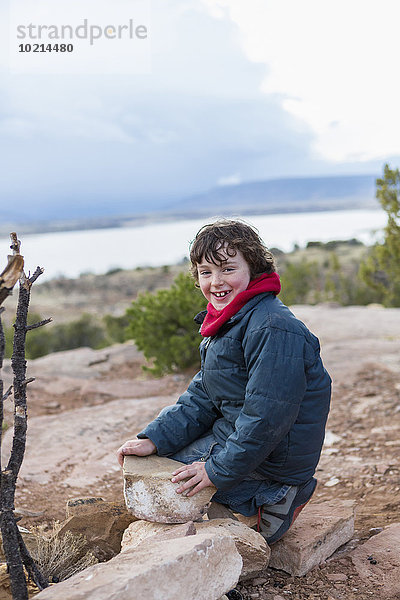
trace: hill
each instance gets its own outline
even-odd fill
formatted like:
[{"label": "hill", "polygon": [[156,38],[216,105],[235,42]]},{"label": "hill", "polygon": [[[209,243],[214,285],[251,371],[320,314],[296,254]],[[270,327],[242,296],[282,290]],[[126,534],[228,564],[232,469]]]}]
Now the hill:
[{"label": "hill", "polygon": [[22,199],[16,207],[8,206],[0,207],[0,235],[6,235],[16,228],[20,234],[53,231],[80,230],[119,227],[129,224],[145,224],[150,222],[194,218],[205,218],[218,214],[226,216],[237,214],[271,214],[275,213],[377,208],[378,204],[375,198],[375,175],[360,175],[290,178],[247,182],[234,185],[215,187],[206,191],[168,203],[162,197],[154,200],[151,205],[141,204],[133,197],[130,204],[124,199],[113,198],[107,205],[82,201],[79,211],[60,198],[55,197],[51,207],[41,206],[41,214],[47,214],[45,218],[35,219],[31,206]]},{"label": "hill", "polygon": [[251,182],[215,188],[207,192],[190,197],[170,206],[170,210],[178,213],[182,210],[187,216],[195,214],[201,216],[208,214],[241,212],[242,214],[296,212],[365,208],[377,208],[375,197],[375,175],[355,175],[347,176],[313,177],[278,179]]}]

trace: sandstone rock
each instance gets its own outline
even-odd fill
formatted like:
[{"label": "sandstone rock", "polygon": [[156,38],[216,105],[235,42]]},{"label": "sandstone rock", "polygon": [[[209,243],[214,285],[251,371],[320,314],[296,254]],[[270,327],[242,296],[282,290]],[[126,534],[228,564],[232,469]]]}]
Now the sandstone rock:
[{"label": "sandstone rock", "polygon": [[208,519],[217,519],[226,518],[231,519],[238,520],[234,513],[229,508],[224,505],[214,501],[213,500],[207,510],[207,515]]},{"label": "sandstone rock", "polygon": [[249,527],[255,527],[257,524],[258,519],[258,515],[256,514],[248,517],[243,515],[239,513],[235,513],[235,518],[236,516],[237,520],[246,525]]},{"label": "sandstone rock", "polygon": [[242,560],[235,547],[233,539],[229,537],[202,535],[198,534],[173,540],[167,540],[154,544],[149,541],[132,550],[121,553],[106,563],[95,565],[52,587],[44,590],[35,597],[39,600],[124,600],[131,598],[143,598],[149,600],[216,600],[236,586],[242,566]]},{"label": "sandstone rock", "polygon": [[137,546],[145,540],[154,536],[154,541],[160,541],[166,539],[184,537],[188,535],[196,535],[196,529],[192,520],[183,524],[176,524],[158,523],[141,520],[139,520],[130,524],[123,534],[121,549],[122,552],[129,550]]},{"label": "sandstone rock", "polygon": [[[362,579],[372,584],[376,590],[376,596],[388,599],[400,597],[400,523],[394,523],[386,528],[380,533],[372,537],[366,542],[354,550],[351,555],[352,561]],[[375,560],[376,564],[370,561]]]},{"label": "sandstone rock", "polygon": [[232,537],[237,549],[243,560],[243,565],[240,580],[250,579],[268,566],[269,559],[271,552],[267,544],[261,535],[238,521],[230,519],[214,519],[195,523],[191,522],[180,525],[139,521],[132,523],[124,533],[122,544],[122,551],[127,551],[137,546],[150,537],[153,544],[167,538],[175,538],[193,534],[228,535]]},{"label": "sandstone rock", "polygon": [[83,382],[79,394],[84,398],[87,396],[108,396],[111,398],[136,398],[147,397],[153,395],[162,394],[165,387],[165,382],[159,379],[153,379],[141,380],[137,379],[133,380],[126,379],[100,381],[97,379],[91,379]]},{"label": "sandstone rock", "polygon": [[292,575],[302,576],[329,557],[336,549],[351,539],[354,531],[354,516],[355,502],[351,500],[336,500],[317,504],[311,503],[301,512],[294,524],[284,537],[271,547],[270,567],[283,570]]},{"label": "sandstone rock", "polygon": [[99,497],[82,497],[84,498],[69,499],[66,504],[66,518],[85,514],[86,515],[91,514],[94,512],[102,510],[105,502],[103,498]]},{"label": "sandstone rock", "polygon": [[[49,415],[30,418],[27,434],[27,446],[19,477],[21,488],[24,482],[28,487],[30,482],[45,485],[52,485],[55,479],[58,486],[67,485],[76,488],[75,495],[79,494],[79,489],[96,489],[96,485],[108,475],[121,472],[115,453],[119,446],[155,418],[162,408],[176,401],[176,396],[158,396],[137,400],[133,398],[116,400],[94,407],[78,408],[64,412],[61,417],[57,415]],[[2,451],[4,461],[8,460],[14,431],[10,427],[3,436]]]},{"label": "sandstone rock", "polygon": [[240,580],[251,579],[268,566],[271,553],[270,549],[263,537],[257,532],[251,529],[242,523],[229,519],[212,519],[212,520],[194,524],[198,533],[216,534],[220,533],[229,535],[233,537],[236,547],[243,560],[243,565]]},{"label": "sandstone rock", "polygon": [[62,524],[60,530],[60,536],[67,531],[84,535],[87,541],[87,550],[91,550],[94,555],[101,560],[109,559],[120,551],[123,532],[135,518],[126,508],[123,504],[114,502],[107,502],[100,498],[81,498],[67,501],[67,519]]},{"label": "sandstone rock", "polygon": [[216,491],[215,487],[208,487],[191,497],[175,493],[180,484],[171,482],[172,474],[182,463],[166,458],[153,455],[148,457],[126,456],[124,460],[124,493],[127,506],[137,518],[162,523],[182,523],[201,519],[207,509],[212,496]]}]

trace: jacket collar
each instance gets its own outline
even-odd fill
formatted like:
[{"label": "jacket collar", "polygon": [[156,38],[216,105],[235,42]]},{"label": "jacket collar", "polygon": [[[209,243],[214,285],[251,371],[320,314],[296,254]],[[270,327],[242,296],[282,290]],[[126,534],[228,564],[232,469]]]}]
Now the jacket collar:
[{"label": "jacket collar", "polygon": [[[223,329],[226,325],[230,325],[235,323],[238,321],[262,299],[267,296],[273,292],[265,292],[259,294],[255,296],[251,299],[234,315],[229,319],[221,329]],[[197,324],[201,325],[203,322],[208,311],[204,310],[195,315],[194,320]]]}]

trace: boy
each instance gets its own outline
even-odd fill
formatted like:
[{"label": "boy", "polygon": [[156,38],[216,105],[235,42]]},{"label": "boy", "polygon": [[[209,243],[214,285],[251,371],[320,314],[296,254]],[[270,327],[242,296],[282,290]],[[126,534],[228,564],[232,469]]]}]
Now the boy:
[{"label": "boy", "polygon": [[127,441],[118,451],[118,459],[122,466],[124,455],[131,454],[142,456],[156,453],[186,463],[174,472],[172,482],[182,482],[176,492],[193,495],[203,488],[212,484],[218,489],[213,499],[246,516],[259,513],[258,529],[270,545],[283,536],[315,491],[316,481],[313,477],[320,455],[330,403],[331,381],[321,362],[318,340],[276,297],[280,290],[279,277],[275,271],[274,259],[254,229],[241,221],[223,220],[203,227],[198,233],[192,245],[190,254],[193,276],[208,302],[207,309],[195,318],[201,325],[201,371],[194,377],[187,390],[174,406],[168,407],[133,440]]}]

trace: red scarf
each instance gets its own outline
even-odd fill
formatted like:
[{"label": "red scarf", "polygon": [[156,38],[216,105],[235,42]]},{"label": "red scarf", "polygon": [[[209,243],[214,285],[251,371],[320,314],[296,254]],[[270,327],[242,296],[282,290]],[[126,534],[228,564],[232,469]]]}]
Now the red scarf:
[{"label": "red scarf", "polygon": [[225,307],[220,311],[214,308],[212,304],[208,303],[206,316],[201,327],[201,336],[206,337],[215,335],[223,324],[225,323],[243,307],[250,299],[259,294],[265,292],[273,292],[276,294],[280,293],[281,287],[279,275],[275,272],[268,274],[264,274],[250,282],[246,290],[241,292]]}]

